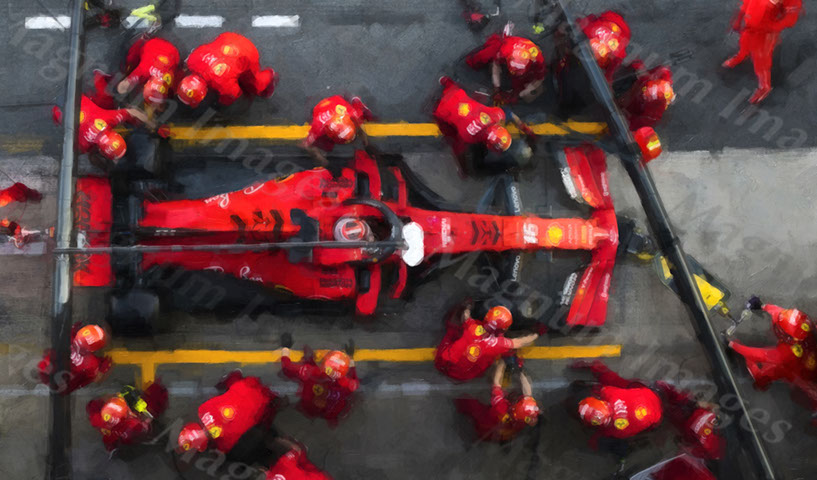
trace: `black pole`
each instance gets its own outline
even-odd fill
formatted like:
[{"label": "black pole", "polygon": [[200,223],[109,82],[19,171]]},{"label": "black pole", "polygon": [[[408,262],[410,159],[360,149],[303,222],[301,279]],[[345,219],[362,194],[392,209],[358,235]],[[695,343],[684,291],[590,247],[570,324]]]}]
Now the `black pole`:
[{"label": "black pole", "polygon": [[677,283],[681,299],[688,307],[693,319],[693,325],[714,370],[715,376],[714,380],[723,396],[735,398],[738,409],[735,413],[737,427],[758,472],[767,480],[774,480],[776,476],[771,461],[748,413],[745,402],[737,385],[719,337],[709,319],[707,309],[687,262],[681,243],[673,231],[665,208],[651,176],[642,160],[640,151],[633,138],[626,120],[616,105],[612,91],[590,48],[587,38],[575,25],[573,18],[565,6],[563,0],[557,0],[565,16],[568,33],[575,46],[574,52],[588,76],[595,96],[605,110],[609,129],[619,148],[618,155],[638,194],[656,240],[664,255],[669,261],[671,271]]},{"label": "black pole", "polygon": [[[70,396],[61,391],[65,387],[62,373],[70,371],[70,338],[72,318],[71,297],[71,274],[70,255],[65,253],[55,254],[55,265],[53,281],[53,315],[51,329],[51,343],[54,354],[53,372],[50,381],[51,391],[50,395],[51,419],[47,473],[46,478],[50,480],[70,480],[72,475],[71,460],[71,419]],[[60,167],[58,185],[57,220],[55,234],[58,249],[70,247],[73,223],[72,206],[76,153],[76,142],[80,109],[79,84],[84,42],[83,32],[84,10],[84,0],[72,0],[72,9],[70,39],[70,50],[63,120],[65,125],[62,159]]]}]

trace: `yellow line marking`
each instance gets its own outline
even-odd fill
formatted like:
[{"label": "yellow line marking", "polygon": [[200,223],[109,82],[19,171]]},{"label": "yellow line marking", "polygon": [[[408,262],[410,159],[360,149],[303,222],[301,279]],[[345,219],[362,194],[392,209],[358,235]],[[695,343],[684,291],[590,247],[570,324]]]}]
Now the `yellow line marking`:
[{"label": "yellow line marking", "polygon": [[[278,363],[281,357],[280,350],[260,351],[196,350],[156,351],[132,351],[124,349],[115,349],[107,352],[115,364],[130,365],[138,365],[141,369],[141,384],[155,379],[156,366],[160,364],[215,364],[236,363],[240,365]],[[529,347],[521,349],[520,354],[526,359],[543,359],[558,360],[582,358],[617,357],[621,355],[621,345],[600,345],[596,346],[575,346]],[[435,348],[407,348],[405,349],[359,349],[355,351],[355,362],[377,361],[388,362],[433,362]],[[293,361],[298,361],[304,356],[301,351],[292,350],[290,355]],[[317,357],[323,354],[328,350],[316,350]]]},{"label": "yellow line marking", "polygon": [[[299,140],[305,138],[310,128],[308,124],[300,125],[256,125],[234,126],[204,127],[182,126],[170,124],[171,140],[188,141],[207,141],[249,139],[288,140]],[[364,130],[369,136],[378,137],[436,137],[442,135],[435,123],[417,123],[397,122],[395,123],[368,123],[363,126]],[[565,127],[578,132],[590,135],[601,134],[607,128],[605,123],[569,121],[563,124],[544,123],[530,125],[535,134],[542,135],[566,135],[570,132]],[[508,129],[513,133],[518,132],[512,125]]]}]

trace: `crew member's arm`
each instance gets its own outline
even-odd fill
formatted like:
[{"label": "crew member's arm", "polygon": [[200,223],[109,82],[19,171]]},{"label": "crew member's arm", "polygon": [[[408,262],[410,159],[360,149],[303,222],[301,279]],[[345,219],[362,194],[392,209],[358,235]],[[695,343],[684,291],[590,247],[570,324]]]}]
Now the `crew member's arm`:
[{"label": "crew member's arm", "polygon": [[784,361],[777,348],[759,347],[752,347],[746,346],[736,341],[730,341],[728,346],[744,357],[746,361],[773,363],[779,364],[784,362]]},{"label": "crew member's arm", "polygon": [[328,166],[328,160],[321,150],[321,149],[314,145],[323,135],[325,124],[317,118],[313,118],[313,121],[307,136],[301,143],[301,147],[309,153],[318,164],[325,167]]},{"label": "crew member's arm", "polygon": [[733,19],[731,24],[732,30],[736,31],[740,31],[742,27],[743,20],[745,16],[746,10],[746,3],[747,2],[743,1],[739,9],[736,13]]},{"label": "crew member's arm", "polygon": [[783,5],[784,14],[781,19],[773,23],[772,28],[775,30],[779,31],[784,29],[793,27],[796,23],[802,9],[802,0],[783,0]]},{"label": "crew member's arm", "polygon": [[495,366],[492,379],[492,387],[501,387],[502,380],[506,367],[505,362],[500,359],[495,362]]},{"label": "crew member's arm", "polygon": [[502,70],[501,66],[498,61],[493,61],[491,65],[492,83],[495,89],[499,89],[501,85],[501,76]]},{"label": "crew member's arm", "polygon": [[514,123],[520,131],[521,133],[535,141],[536,140],[536,136],[532,129],[525,123],[514,113],[507,107],[503,109],[507,121]]},{"label": "crew member's arm", "polygon": [[512,339],[510,339],[512,344],[512,349],[517,349],[532,345],[539,336],[538,334],[533,333],[525,336]]},{"label": "crew member's arm", "polygon": [[532,386],[529,378],[524,372],[520,372],[520,379],[521,389],[524,396],[533,396],[532,391]]}]

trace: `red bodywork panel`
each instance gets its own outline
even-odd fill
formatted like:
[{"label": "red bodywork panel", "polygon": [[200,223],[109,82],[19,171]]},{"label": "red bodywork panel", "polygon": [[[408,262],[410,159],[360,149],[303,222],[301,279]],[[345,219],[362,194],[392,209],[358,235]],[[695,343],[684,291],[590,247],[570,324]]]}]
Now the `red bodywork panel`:
[{"label": "red bodywork panel", "polygon": [[[112,220],[112,202],[110,185],[107,178],[99,177],[86,177],[77,180],[76,188],[77,192],[74,199],[74,215],[78,246],[101,247],[110,245]],[[113,285],[110,254],[94,254],[90,255],[74,255],[73,282],[75,286],[102,287]]]},{"label": "red bodywork panel", "polygon": [[[376,162],[364,152],[358,151],[350,165],[336,179],[328,170],[317,168],[204,199],[143,203],[144,214],[139,226],[152,235],[144,244],[244,243],[280,242],[289,240],[303,233],[299,221],[304,215],[316,223],[319,240],[334,241],[334,226],[341,217],[352,215],[366,219],[382,239],[385,235],[376,226],[386,224],[379,211],[369,206],[343,204],[348,200],[358,197],[359,179],[366,176],[370,198],[382,200],[382,179]],[[424,263],[439,254],[457,254],[478,251],[498,252],[561,249],[593,251],[593,262],[582,278],[569,318],[571,325],[602,324],[606,313],[607,297],[618,240],[617,222],[606,184],[606,169],[600,174],[595,168],[605,167],[603,153],[599,155],[576,155],[578,178],[593,187],[592,204],[600,208],[589,218],[546,219],[534,216],[507,216],[426,210],[409,206],[406,183],[398,168],[388,168],[397,182],[397,198],[383,201],[406,224],[413,222],[420,226],[424,235]],[[358,314],[374,313],[381,289],[381,269],[370,250],[362,248],[314,248],[310,261],[291,263],[285,250],[240,253],[182,252],[148,253],[143,255],[143,270],[158,265],[169,264],[192,270],[214,270],[290,292],[297,297],[327,300],[355,299]],[[381,261],[397,266],[397,284],[388,292],[397,299],[406,287],[408,269],[398,251]],[[370,288],[363,293],[358,284],[358,272],[368,270]],[[100,225],[110,222],[110,203],[108,199],[108,218],[99,213]],[[97,187],[92,183],[80,187],[95,193]]]}]

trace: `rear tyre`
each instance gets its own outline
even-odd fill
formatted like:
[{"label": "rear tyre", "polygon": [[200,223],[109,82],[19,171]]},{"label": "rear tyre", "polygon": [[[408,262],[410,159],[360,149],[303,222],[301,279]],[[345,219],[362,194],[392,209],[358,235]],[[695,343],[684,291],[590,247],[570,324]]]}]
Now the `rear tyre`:
[{"label": "rear tyre", "polygon": [[165,322],[161,320],[160,311],[160,299],[154,292],[142,289],[132,289],[121,293],[112,293],[109,298],[109,316],[108,320],[115,335],[124,336],[144,336],[153,335],[165,331],[167,326]]}]

